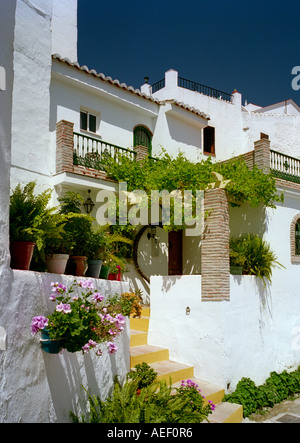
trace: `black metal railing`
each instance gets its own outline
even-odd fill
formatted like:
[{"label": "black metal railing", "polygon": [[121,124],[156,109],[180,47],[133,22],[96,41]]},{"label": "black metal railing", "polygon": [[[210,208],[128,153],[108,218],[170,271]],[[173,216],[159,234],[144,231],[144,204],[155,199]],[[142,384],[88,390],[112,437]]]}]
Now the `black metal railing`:
[{"label": "black metal railing", "polygon": [[279,178],[293,182],[300,183],[300,159],[295,158],[279,152],[270,149],[270,169],[273,176]]},{"label": "black metal railing", "polygon": [[152,92],[152,94],[165,87],[165,78],[155,83],[151,86]]},{"label": "black metal railing", "polygon": [[110,159],[114,159],[115,161],[119,161],[124,156],[133,160],[135,159],[136,153],[133,151],[89,136],[74,132],[74,164],[93,168],[99,170],[104,170]]},{"label": "black metal railing", "polygon": [[218,99],[225,100],[223,101],[231,102],[232,96],[232,94],[227,93],[223,91],[212,88],[190,80],[185,79],[181,77],[178,77],[178,86],[193,91]]}]

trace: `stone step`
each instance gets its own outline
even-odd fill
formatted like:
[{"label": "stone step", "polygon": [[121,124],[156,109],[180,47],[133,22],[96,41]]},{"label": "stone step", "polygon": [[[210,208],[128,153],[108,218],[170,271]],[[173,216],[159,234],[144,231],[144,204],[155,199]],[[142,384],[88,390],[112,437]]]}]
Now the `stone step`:
[{"label": "stone step", "polygon": [[169,350],[164,348],[149,345],[145,345],[135,346],[130,348],[130,366],[133,367],[137,364],[144,362],[148,363],[148,364],[160,361],[161,360],[168,360],[169,356]]},{"label": "stone step", "polygon": [[147,340],[148,334],[147,332],[135,330],[131,329],[130,334],[130,345],[131,347],[143,345],[147,344]]},{"label": "stone step", "polygon": [[[216,385],[200,379],[194,377],[190,377],[190,379],[198,385],[198,390],[199,388],[201,390],[201,394],[205,396],[205,399],[204,404],[208,404],[208,400],[212,401],[215,405],[220,402],[222,402],[222,400],[224,396],[225,390]],[[180,387],[181,382],[176,382],[178,383],[173,383],[173,386],[177,388]]]},{"label": "stone step", "polygon": [[144,332],[148,332],[149,324],[149,317],[143,317],[144,316],[140,317],[134,318],[132,316],[130,319],[130,327],[131,329],[140,331]]},{"label": "stone step", "polygon": [[214,423],[241,423],[243,419],[243,409],[242,405],[225,402],[217,404],[215,409],[208,417],[209,422]]},{"label": "stone step", "polygon": [[194,368],[191,366],[185,364],[172,361],[168,360],[159,361],[154,363],[149,364],[157,373],[157,380],[165,380],[169,384],[171,378],[171,384],[176,383],[179,381],[187,379],[193,377],[194,373]]}]

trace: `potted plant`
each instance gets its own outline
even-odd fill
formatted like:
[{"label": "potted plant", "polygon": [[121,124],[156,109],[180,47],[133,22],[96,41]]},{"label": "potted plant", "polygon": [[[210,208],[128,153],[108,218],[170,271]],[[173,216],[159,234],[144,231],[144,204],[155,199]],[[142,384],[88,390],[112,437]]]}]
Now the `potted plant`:
[{"label": "potted plant", "polygon": [[246,259],[246,257],[243,250],[241,241],[238,239],[231,238],[230,241],[230,273],[234,275],[242,275],[243,267],[245,263]]},{"label": "potted plant", "polygon": [[84,276],[88,267],[87,263],[90,237],[92,233],[92,226],[93,218],[86,214],[82,214],[80,209],[83,199],[79,194],[69,191],[64,196],[59,198],[60,206],[60,213],[63,214],[68,215],[68,219],[64,226],[64,230],[67,234],[69,238],[72,238],[73,246],[67,266],[66,273],[78,276]]},{"label": "potted plant", "polygon": [[93,229],[88,242],[88,259],[87,264],[88,262],[88,268],[86,274],[86,276],[95,278],[99,278],[100,273],[102,265],[102,251],[104,244],[104,231],[102,227],[98,229]]},{"label": "potted plant", "polygon": [[271,249],[269,244],[256,234],[245,234],[230,241],[231,255],[235,252],[240,254],[244,258],[243,267],[243,274],[252,275],[262,278],[265,283],[265,279],[271,282],[272,270],[275,267],[285,267],[279,263],[275,254]]},{"label": "potted plant", "polygon": [[140,363],[142,364],[136,364],[133,369],[132,368],[128,374],[127,373],[126,379],[129,380],[136,382],[136,387],[138,396],[142,388],[144,388],[150,385],[155,382],[157,378],[157,373],[145,362]]},{"label": "potted plant", "polygon": [[126,263],[122,258],[115,256],[114,256],[110,258],[108,263],[109,267],[109,271],[108,280],[114,280],[121,281],[122,271],[123,273],[126,269]]},{"label": "potted plant", "polygon": [[117,348],[114,341],[121,333],[124,329],[125,319],[123,315],[117,309],[113,310],[110,304],[110,310],[109,315],[104,298],[94,287],[92,280],[84,279],[86,280],[75,282],[68,288],[63,284],[51,282],[52,290],[50,300],[56,303],[54,312],[46,317],[41,315],[33,317],[31,325],[31,332],[34,337],[40,331],[47,335],[45,339],[42,338],[41,344],[46,353],[50,351],[44,346],[45,342],[43,340],[51,341],[60,342],[58,348],[63,348],[70,352],[82,351],[84,353],[94,348],[96,355],[102,355],[101,344],[106,343],[110,353],[116,352]]},{"label": "potted plant", "polygon": [[47,207],[51,197],[51,190],[49,189],[39,194],[34,194],[36,183],[33,181],[27,184],[22,188],[20,184],[14,189],[10,197],[9,225],[10,235],[11,268],[16,269],[29,270],[35,245],[40,249],[42,248],[45,231],[45,221],[52,214],[53,210]]}]

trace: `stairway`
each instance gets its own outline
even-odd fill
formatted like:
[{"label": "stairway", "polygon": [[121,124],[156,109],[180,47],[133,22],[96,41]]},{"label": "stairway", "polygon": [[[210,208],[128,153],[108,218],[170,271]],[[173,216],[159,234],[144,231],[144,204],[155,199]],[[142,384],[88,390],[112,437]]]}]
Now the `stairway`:
[{"label": "stairway", "polygon": [[158,374],[157,379],[169,382],[171,376],[172,386],[179,387],[181,380],[190,379],[197,383],[202,393],[205,397],[205,404],[210,400],[216,405],[215,409],[209,416],[210,423],[240,423],[243,418],[243,411],[242,406],[225,402],[222,401],[225,391],[217,386],[194,377],[194,367],[169,360],[169,350],[161,347],[153,346],[147,344],[148,331],[150,315],[150,307],[143,306],[141,318],[130,318],[131,339],[130,340],[130,365],[132,369],[137,363],[147,362]]}]

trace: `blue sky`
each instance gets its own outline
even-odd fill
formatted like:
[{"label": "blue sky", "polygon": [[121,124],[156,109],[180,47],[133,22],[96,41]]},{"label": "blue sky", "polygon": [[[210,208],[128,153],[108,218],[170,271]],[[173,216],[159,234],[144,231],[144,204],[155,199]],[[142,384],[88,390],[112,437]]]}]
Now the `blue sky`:
[{"label": "blue sky", "polygon": [[178,70],[180,76],[230,93],[236,88],[243,96],[243,100],[264,106],[291,98],[300,106],[300,91],[293,91],[291,84],[293,77],[291,71],[294,66],[300,66],[300,0],[154,0],[150,1],[134,0],[78,0],[78,53],[79,63],[138,89],[144,82],[144,77],[148,75],[150,84],[162,79],[165,71],[171,68]]}]

